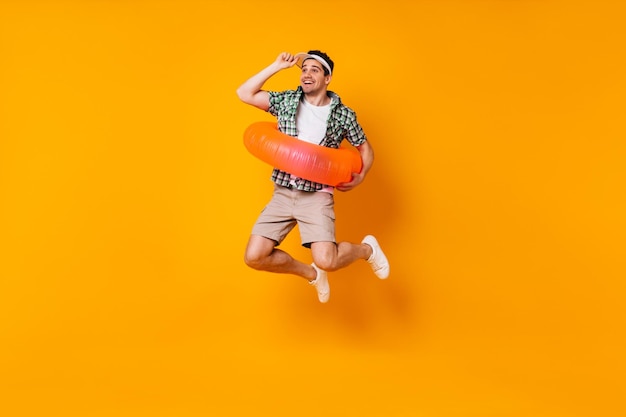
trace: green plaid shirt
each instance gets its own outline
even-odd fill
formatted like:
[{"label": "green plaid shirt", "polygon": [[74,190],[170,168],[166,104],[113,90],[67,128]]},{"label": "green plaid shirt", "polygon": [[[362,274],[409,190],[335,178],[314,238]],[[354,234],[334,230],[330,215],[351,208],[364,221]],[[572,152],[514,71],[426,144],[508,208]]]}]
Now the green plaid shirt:
[{"label": "green plaid shirt", "polygon": [[[363,129],[357,121],[356,114],[352,109],[342,104],[338,95],[328,90],[328,94],[331,99],[331,107],[325,136],[320,145],[332,148],[339,148],[345,138],[352,146],[358,146],[364,143],[367,139]],[[278,128],[281,132],[294,137],[298,137],[298,131],[296,125],[296,112],[303,94],[302,88],[298,86],[297,90],[290,90],[279,92],[269,92],[269,107],[268,112],[278,119]],[[316,191],[329,186],[324,184],[318,183],[301,178],[296,178],[295,182],[297,190],[308,191]],[[290,182],[291,174],[287,172],[274,168],[271,178],[277,185],[288,186]]]}]

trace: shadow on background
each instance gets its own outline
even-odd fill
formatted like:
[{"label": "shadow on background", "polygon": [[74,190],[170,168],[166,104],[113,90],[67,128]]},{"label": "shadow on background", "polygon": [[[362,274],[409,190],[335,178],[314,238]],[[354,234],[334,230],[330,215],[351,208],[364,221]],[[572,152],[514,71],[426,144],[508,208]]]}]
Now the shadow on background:
[{"label": "shadow on background", "polygon": [[[365,261],[358,261],[339,271],[329,273],[331,296],[329,303],[324,305],[318,302],[315,291],[298,278],[290,275],[274,277],[268,276],[259,279],[276,279],[277,291],[273,306],[281,310],[276,314],[283,315],[283,324],[292,337],[300,336],[306,339],[311,326],[329,326],[340,332],[342,336],[367,345],[388,345],[406,341],[419,333],[420,299],[419,286],[414,282],[420,278],[419,236],[407,235],[407,229],[414,233],[419,230],[421,217],[419,212],[407,212],[408,204],[403,204],[408,192],[418,194],[416,189],[411,190],[399,183],[384,167],[391,163],[380,158],[366,179],[360,186],[349,192],[335,192],[335,201],[337,238],[340,241],[360,242],[365,235],[372,234],[378,239],[391,264],[391,275],[385,280],[378,279]],[[302,262],[311,262],[310,250],[301,247],[299,231],[297,226],[280,247]],[[415,257],[411,259],[403,259],[397,251],[406,252],[407,247],[414,247]]]}]

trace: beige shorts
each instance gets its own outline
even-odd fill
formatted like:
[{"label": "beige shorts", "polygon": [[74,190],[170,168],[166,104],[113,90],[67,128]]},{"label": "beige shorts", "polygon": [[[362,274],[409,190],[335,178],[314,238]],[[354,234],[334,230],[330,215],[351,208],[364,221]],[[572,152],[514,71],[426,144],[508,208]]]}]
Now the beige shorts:
[{"label": "beige shorts", "polygon": [[332,194],[327,192],[306,192],[274,184],[274,190],[271,200],[265,207],[258,218],[252,230],[252,235],[259,235],[275,241],[277,246],[281,243],[292,229],[298,223],[302,245],[308,248],[314,242],[335,242],[335,227],[334,198]]}]

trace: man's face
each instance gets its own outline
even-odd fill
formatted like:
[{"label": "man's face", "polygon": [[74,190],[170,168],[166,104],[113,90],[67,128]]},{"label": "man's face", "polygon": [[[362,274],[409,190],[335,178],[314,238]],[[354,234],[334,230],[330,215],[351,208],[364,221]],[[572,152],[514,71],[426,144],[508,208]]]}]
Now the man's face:
[{"label": "man's face", "polygon": [[314,59],[310,58],[303,62],[301,76],[301,85],[305,93],[314,93],[321,90],[325,90],[328,83],[330,82],[331,76],[324,75],[324,69],[321,63]]}]

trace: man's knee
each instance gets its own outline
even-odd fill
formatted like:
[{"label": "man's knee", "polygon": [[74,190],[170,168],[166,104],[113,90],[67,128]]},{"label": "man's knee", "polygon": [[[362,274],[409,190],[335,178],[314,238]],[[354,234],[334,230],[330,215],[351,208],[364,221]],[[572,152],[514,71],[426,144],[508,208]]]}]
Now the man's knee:
[{"label": "man's knee", "polygon": [[266,239],[252,236],[249,241],[244,254],[244,261],[247,266],[259,270],[264,268],[265,260],[269,257],[273,250],[273,242]]},{"label": "man's knee", "polygon": [[244,263],[249,267],[255,269],[260,269],[262,264],[262,256],[261,258],[258,254],[248,251],[250,250],[246,250],[244,256]]},{"label": "man's knee", "polygon": [[246,250],[244,254],[244,261],[247,266],[256,269],[262,269],[263,261],[268,255],[264,253],[256,248],[249,246]]},{"label": "man's knee", "polygon": [[331,272],[336,270],[336,263],[331,259],[325,258],[321,258],[317,257],[319,258],[314,258],[314,262],[316,266],[317,266],[325,271]]},{"label": "man's knee", "polygon": [[337,253],[336,244],[329,242],[323,242],[323,245],[319,244],[312,247],[312,255],[314,263],[320,268],[326,271],[333,271],[337,270]]}]

